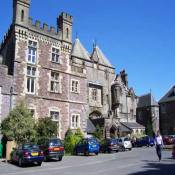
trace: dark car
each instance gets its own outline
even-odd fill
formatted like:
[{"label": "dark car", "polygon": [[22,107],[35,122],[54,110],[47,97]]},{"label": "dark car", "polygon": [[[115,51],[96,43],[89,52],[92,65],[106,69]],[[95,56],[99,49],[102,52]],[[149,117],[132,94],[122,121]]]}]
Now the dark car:
[{"label": "dark car", "polygon": [[173,147],[172,154],[172,158],[175,159],[175,144]]},{"label": "dark car", "polygon": [[62,141],[58,138],[55,138],[51,139],[47,139],[43,141],[40,145],[40,149],[43,151],[44,155],[44,161],[48,161],[50,159],[54,158],[58,160],[59,161],[61,161],[64,155],[64,147]]},{"label": "dark car", "polygon": [[100,147],[99,142],[94,138],[84,138],[86,139],[82,139],[75,147],[75,151],[74,149],[76,155],[80,154],[78,153],[83,153],[85,155],[89,155],[91,153],[96,153],[94,154],[98,155]]},{"label": "dark car", "polygon": [[110,153],[116,151],[114,152],[118,152],[120,149],[120,145],[119,147],[118,140],[116,139],[105,139],[104,141],[100,146],[100,151],[105,153],[106,152]]},{"label": "dark car", "polygon": [[174,137],[170,135],[167,135],[162,137],[163,139],[164,146],[165,145],[171,145],[175,143],[175,141]]},{"label": "dark car", "polygon": [[43,151],[40,150],[38,145],[30,143],[26,143],[28,144],[23,144],[14,149],[11,155],[11,158],[12,162],[17,162],[20,167],[21,167],[30,163],[37,163],[40,167],[44,159]]},{"label": "dark car", "polygon": [[155,142],[154,144],[154,139],[152,137],[148,136],[143,136],[145,137],[142,137],[136,140],[137,141],[133,144],[137,147],[140,147],[145,146],[149,147],[150,146],[154,146]]}]

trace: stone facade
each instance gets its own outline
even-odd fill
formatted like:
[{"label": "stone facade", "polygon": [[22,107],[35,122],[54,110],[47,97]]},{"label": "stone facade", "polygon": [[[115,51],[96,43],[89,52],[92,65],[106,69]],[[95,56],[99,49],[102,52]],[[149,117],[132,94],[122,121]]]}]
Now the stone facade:
[{"label": "stone facade", "polygon": [[138,99],[137,114],[137,119],[136,121],[146,127],[146,132],[147,130],[147,129],[151,127],[154,133],[158,133],[157,132],[159,129],[159,105],[156,101],[151,93],[144,95],[139,97]]},{"label": "stone facade", "polygon": [[6,65],[2,65],[2,58],[0,55],[0,124],[2,120],[7,116],[9,112],[11,107],[12,107],[12,88],[11,90],[12,84],[12,80],[13,80],[11,75],[8,75],[8,67]]},{"label": "stone facade", "polygon": [[[104,128],[104,135],[109,135],[110,127],[117,129],[119,121],[135,121],[136,97],[132,89],[128,88],[127,80],[123,78],[123,71],[115,81],[115,69],[102,52],[98,46],[94,45],[93,49],[90,55],[78,39],[72,44],[72,32],[73,16],[63,12],[57,17],[57,28],[52,26],[50,27],[46,24],[41,25],[40,21],[36,20],[35,22],[29,17],[30,5],[30,0],[13,0],[13,21],[8,32],[5,36],[0,48],[0,52],[3,56],[3,64],[7,66],[9,75],[13,80],[10,85],[13,89],[12,97],[14,106],[21,101],[25,101],[36,119],[43,117],[50,117],[58,123],[58,136],[63,138],[68,128],[75,129],[80,128],[85,134],[87,131],[87,120],[89,117],[94,124],[101,122]],[[119,98],[119,106],[112,105],[112,99],[111,86],[116,81],[119,81],[121,92],[117,98]],[[113,120],[118,117],[121,120]],[[3,112],[4,117],[7,114]]]},{"label": "stone facade", "polygon": [[174,86],[159,100],[160,110],[160,130],[162,134],[167,135],[174,135],[175,133],[175,86]]}]

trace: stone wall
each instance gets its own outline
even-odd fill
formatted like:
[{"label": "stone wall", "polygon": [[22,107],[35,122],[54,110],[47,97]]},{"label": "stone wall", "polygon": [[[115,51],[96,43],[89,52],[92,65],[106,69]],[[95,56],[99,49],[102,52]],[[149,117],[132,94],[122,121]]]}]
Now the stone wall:
[{"label": "stone wall", "polygon": [[175,101],[171,101],[171,102],[164,103],[160,103],[160,129],[162,134],[166,135],[171,134],[175,134]]},{"label": "stone wall", "polygon": [[10,105],[13,105],[9,103],[12,103],[12,94],[10,94],[10,90],[12,86],[12,76],[8,75],[8,70],[7,66],[0,64],[0,121],[2,121],[9,113],[10,109]]}]

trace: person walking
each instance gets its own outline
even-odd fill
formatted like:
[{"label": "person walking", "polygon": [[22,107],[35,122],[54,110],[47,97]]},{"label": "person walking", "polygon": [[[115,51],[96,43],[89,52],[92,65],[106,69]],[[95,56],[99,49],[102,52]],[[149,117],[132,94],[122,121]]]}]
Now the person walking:
[{"label": "person walking", "polygon": [[162,153],[163,141],[162,137],[159,130],[158,132],[157,130],[157,135],[155,136],[155,140],[156,152],[159,159],[159,162],[162,158]]}]

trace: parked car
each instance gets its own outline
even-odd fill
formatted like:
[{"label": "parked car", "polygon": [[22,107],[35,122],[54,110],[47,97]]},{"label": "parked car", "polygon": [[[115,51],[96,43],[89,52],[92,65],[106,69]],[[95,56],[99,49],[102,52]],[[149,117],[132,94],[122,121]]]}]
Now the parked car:
[{"label": "parked car", "polygon": [[118,140],[116,139],[105,139],[103,143],[103,144],[100,145],[100,151],[105,153],[106,152],[110,153],[114,151],[117,152],[120,150],[120,145],[119,147]]},{"label": "parked car", "polygon": [[78,153],[83,153],[85,155],[89,155],[91,153],[96,153],[94,154],[98,155],[100,147],[99,142],[94,138],[84,138],[86,139],[82,139],[75,147],[75,151],[74,149],[76,155],[80,154]]},{"label": "parked car", "polygon": [[44,161],[49,161],[47,160],[52,159],[54,158],[58,160],[59,161],[61,161],[64,155],[64,147],[62,141],[58,138],[50,138],[52,139],[47,139],[43,141],[40,145],[40,149],[43,151],[44,155]]},{"label": "parked car", "polygon": [[175,144],[175,137],[170,135],[164,135],[163,137],[163,141],[164,145],[170,145]]},{"label": "parked car", "polygon": [[175,144],[173,147],[172,154],[172,158],[175,159]]},{"label": "parked car", "polygon": [[14,149],[11,155],[11,161],[13,162],[17,162],[20,167],[21,167],[30,163],[37,163],[40,167],[44,159],[43,151],[39,149],[39,146],[35,144],[29,143],[26,144],[23,144],[19,146],[17,147],[19,148],[14,148]]},{"label": "parked car", "polygon": [[149,146],[147,147],[151,146],[154,146],[155,142],[154,144],[154,139],[152,137],[148,136],[143,136],[145,137],[142,137],[138,139],[137,138],[134,144],[135,148],[136,147]]},{"label": "parked car", "polygon": [[120,147],[123,147],[125,151],[126,150],[132,150],[132,144],[130,139],[126,137],[122,137],[118,139],[118,144],[119,142]]}]

